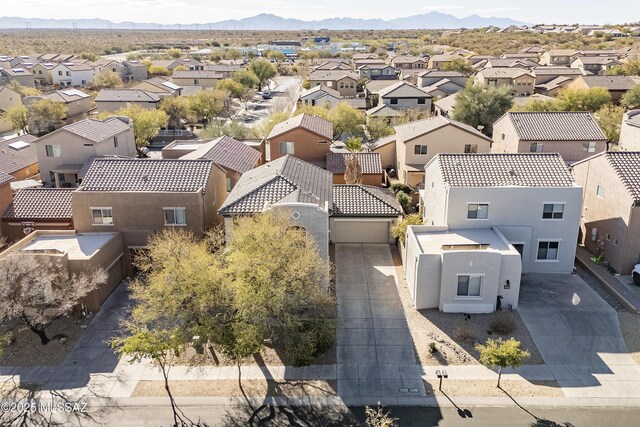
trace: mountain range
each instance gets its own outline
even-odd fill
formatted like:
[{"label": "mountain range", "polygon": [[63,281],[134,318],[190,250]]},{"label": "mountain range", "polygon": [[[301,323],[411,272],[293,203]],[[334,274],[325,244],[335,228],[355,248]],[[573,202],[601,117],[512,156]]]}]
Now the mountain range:
[{"label": "mountain range", "polygon": [[377,19],[335,18],[313,21],[307,21],[280,17],[272,14],[261,14],[251,17],[234,20],[228,20],[212,23],[190,24],[162,24],[152,23],[116,22],[100,19],[54,19],[7,17],[0,17],[0,29],[48,28],[53,29],[132,29],[201,30],[207,29],[218,30],[302,30],[306,29],[317,30],[346,30],[371,29],[375,30],[390,29],[439,29],[497,27],[520,26],[526,24],[509,18],[489,17],[482,17],[474,14],[463,18],[459,18],[449,14],[432,11],[428,13],[388,20]]}]

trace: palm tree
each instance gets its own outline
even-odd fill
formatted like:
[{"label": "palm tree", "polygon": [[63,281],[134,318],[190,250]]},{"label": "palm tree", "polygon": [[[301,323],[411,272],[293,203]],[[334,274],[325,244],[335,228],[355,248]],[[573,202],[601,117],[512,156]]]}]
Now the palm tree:
[{"label": "palm tree", "polygon": [[347,184],[362,184],[362,168],[360,163],[354,153],[360,152],[362,147],[362,139],[359,137],[351,137],[344,142],[346,149],[351,153],[345,160],[346,169],[344,177]]}]

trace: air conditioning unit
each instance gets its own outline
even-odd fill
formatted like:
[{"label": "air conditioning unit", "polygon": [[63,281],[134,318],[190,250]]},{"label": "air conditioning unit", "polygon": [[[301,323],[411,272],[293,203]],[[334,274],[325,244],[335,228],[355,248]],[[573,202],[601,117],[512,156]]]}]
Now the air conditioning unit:
[{"label": "air conditioning unit", "polygon": [[592,228],[591,233],[591,240],[595,242],[597,240],[597,236],[598,232],[597,228]]}]

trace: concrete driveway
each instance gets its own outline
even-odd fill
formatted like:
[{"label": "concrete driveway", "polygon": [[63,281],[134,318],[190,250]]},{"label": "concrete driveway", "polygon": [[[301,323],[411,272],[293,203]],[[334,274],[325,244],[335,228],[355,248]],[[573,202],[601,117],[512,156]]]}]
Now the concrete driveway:
[{"label": "concrete driveway", "polygon": [[521,286],[519,306],[518,310],[546,364],[568,397],[590,397],[595,396],[620,397],[637,397],[640,393],[640,369],[631,358],[621,334],[616,311],[610,306],[577,275],[527,274],[523,279]]},{"label": "concrete driveway", "polygon": [[400,397],[426,396],[422,377],[422,369],[416,362],[414,347],[397,290],[397,277],[389,246],[382,244],[338,244],[335,249],[336,277],[336,287],[339,323],[337,332],[338,392],[341,397],[370,397],[393,403]]}]

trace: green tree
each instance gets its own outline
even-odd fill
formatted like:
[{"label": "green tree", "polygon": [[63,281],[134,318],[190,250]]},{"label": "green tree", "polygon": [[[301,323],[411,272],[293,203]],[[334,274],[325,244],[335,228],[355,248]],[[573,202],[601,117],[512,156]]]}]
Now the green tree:
[{"label": "green tree", "polygon": [[136,145],[138,149],[144,147],[148,146],[151,141],[157,136],[161,128],[167,126],[169,118],[167,114],[161,110],[147,109],[135,104],[129,104],[128,106],[115,112],[113,115],[118,116],[123,116],[131,118],[133,122]]},{"label": "green tree", "polygon": [[534,100],[526,103],[518,105],[514,105],[511,111],[522,112],[549,112],[560,111],[560,107],[555,100]]},{"label": "green tree", "polygon": [[271,60],[272,59],[278,61],[283,61],[285,58],[285,56],[281,51],[273,50],[267,54],[267,58]]},{"label": "green tree", "polygon": [[242,140],[260,136],[260,134],[256,134],[255,130],[241,122],[235,121],[224,123],[215,120],[210,122],[204,131],[200,133],[200,137],[217,138],[221,136],[229,136],[238,140]]},{"label": "green tree", "polygon": [[162,99],[159,108],[167,114],[168,118],[168,125],[176,129],[181,128],[181,121],[187,118],[189,111],[189,103],[187,98],[180,96],[175,97],[171,96]]},{"label": "green tree", "polygon": [[28,112],[27,108],[22,105],[20,105],[13,107],[9,108],[3,113],[2,117],[9,121],[12,125],[13,128],[26,134],[28,131]]},{"label": "green tree", "polygon": [[123,81],[119,75],[112,71],[103,71],[95,75],[91,83],[91,87],[95,90],[98,90],[108,88],[117,88],[123,86]]},{"label": "green tree", "polygon": [[39,134],[52,131],[61,126],[68,113],[68,107],[62,103],[54,101],[50,99],[42,99],[30,104],[27,109],[28,126],[31,132],[35,132]]},{"label": "green tree", "polygon": [[624,108],[610,104],[607,104],[599,109],[595,116],[598,124],[607,138],[608,143],[613,144],[617,144],[620,137],[621,126],[624,113]]},{"label": "green tree", "polygon": [[100,56],[93,52],[84,52],[80,54],[80,58],[83,59],[93,62],[94,62],[98,61],[99,57]]},{"label": "green tree", "polygon": [[41,91],[33,87],[25,86],[21,85],[18,81],[12,80],[5,86],[8,88],[18,93],[23,97],[30,96],[41,96]]},{"label": "green tree", "polygon": [[232,79],[237,82],[248,88],[255,88],[259,84],[259,80],[257,76],[253,72],[248,70],[242,71],[237,71],[232,74]]},{"label": "green tree", "polygon": [[392,235],[397,238],[404,244],[406,236],[407,229],[409,225],[422,225],[423,221],[422,214],[418,213],[408,215],[391,228]]},{"label": "green tree", "polygon": [[391,411],[385,411],[379,401],[376,409],[369,406],[365,406],[365,421],[366,427],[398,427],[397,418],[391,417]]},{"label": "green tree", "polygon": [[362,167],[355,154],[361,151],[362,145],[362,138],[356,137],[349,137],[344,143],[346,148],[350,154],[345,160],[345,172],[344,176],[346,184],[362,184]]},{"label": "green tree", "polygon": [[257,90],[261,90],[265,83],[276,75],[277,71],[275,67],[268,61],[264,59],[259,59],[251,62],[249,66],[249,70],[253,72],[258,79],[258,83]]},{"label": "green tree", "polygon": [[497,387],[500,388],[501,373],[503,368],[507,367],[511,367],[515,368],[521,366],[530,355],[528,351],[520,349],[521,343],[513,338],[503,342],[502,338],[495,339],[488,339],[486,345],[478,344],[474,347],[480,354],[479,360],[484,366],[491,367],[498,367],[498,378]]},{"label": "green tree", "polygon": [[149,66],[148,71],[149,75],[154,76],[169,76],[170,74],[169,70],[162,66],[153,65]]},{"label": "green tree", "polygon": [[635,59],[630,59],[625,63],[621,65],[612,67],[606,71],[605,75],[619,75],[636,76],[640,75],[640,57]]},{"label": "green tree", "polygon": [[188,97],[188,106],[190,111],[198,121],[207,124],[212,119],[216,117],[222,110],[228,97],[228,92],[219,90],[212,91],[199,91],[194,93]]},{"label": "green tree", "polygon": [[235,62],[234,63],[239,59],[243,57],[242,52],[236,49],[229,49],[225,52],[225,56],[229,59],[233,60]]},{"label": "green tree", "polygon": [[341,102],[329,111],[328,120],[333,123],[334,139],[336,139],[343,135],[356,136],[361,136],[363,132],[362,126],[365,122],[365,114],[361,111],[343,102]]},{"label": "green tree", "polygon": [[612,99],[611,95],[607,89],[598,87],[587,89],[575,89],[565,88],[559,91],[555,101],[560,111],[589,111],[594,113],[607,104],[611,103]]},{"label": "green tree", "polygon": [[493,129],[493,123],[504,114],[512,107],[512,100],[509,94],[510,90],[509,86],[487,86],[470,83],[462,91],[458,92],[453,118],[482,131],[486,135],[491,136]]},{"label": "green tree", "polygon": [[393,135],[394,131],[393,129],[384,118],[370,118],[367,123],[367,131],[371,139],[377,139],[392,135]]},{"label": "green tree", "polygon": [[621,105],[627,109],[635,109],[640,108],[640,84],[625,93],[621,99]]},{"label": "green tree", "polygon": [[465,75],[469,75],[473,72],[473,68],[467,60],[463,58],[457,58],[453,60],[442,65],[441,69],[444,71],[455,71]]},{"label": "green tree", "polygon": [[222,90],[228,91],[231,97],[241,99],[244,95],[247,92],[248,88],[237,81],[230,78],[227,78],[220,81],[216,84],[216,88]]},{"label": "green tree", "polygon": [[167,56],[168,54],[171,58],[178,59],[182,57],[182,52],[178,49],[174,48],[170,48],[172,49],[167,50]]},{"label": "green tree", "polygon": [[398,191],[396,194],[396,198],[398,202],[401,206],[402,207],[405,214],[409,214],[413,211],[411,204],[412,200],[410,196],[406,193],[403,191]]},{"label": "green tree", "polygon": [[311,88],[311,83],[308,79],[304,79],[304,81],[302,83],[302,87],[306,90],[312,89]]}]

